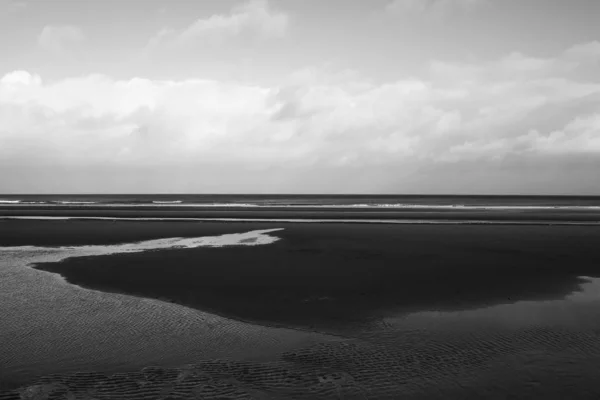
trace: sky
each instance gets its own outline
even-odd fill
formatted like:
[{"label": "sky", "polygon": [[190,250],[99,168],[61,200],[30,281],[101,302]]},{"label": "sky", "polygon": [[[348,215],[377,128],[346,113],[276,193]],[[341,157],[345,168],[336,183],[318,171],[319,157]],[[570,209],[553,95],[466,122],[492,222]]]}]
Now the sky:
[{"label": "sky", "polygon": [[0,193],[331,193],[600,195],[600,0],[55,0],[0,0]]}]

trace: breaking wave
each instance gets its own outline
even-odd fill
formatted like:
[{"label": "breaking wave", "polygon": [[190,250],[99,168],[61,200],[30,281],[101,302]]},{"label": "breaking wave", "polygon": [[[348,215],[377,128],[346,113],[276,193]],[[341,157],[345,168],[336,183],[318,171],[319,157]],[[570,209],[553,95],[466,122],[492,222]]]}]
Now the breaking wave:
[{"label": "breaking wave", "polygon": [[335,203],[323,204],[296,204],[274,203],[265,204],[244,202],[186,202],[182,200],[123,201],[68,201],[64,200],[54,201],[32,201],[0,199],[0,205],[10,206],[37,205],[49,207],[56,206],[69,206],[67,205],[102,207],[110,208],[115,207],[182,207],[205,208],[258,208],[281,209],[295,209],[299,208],[314,209],[368,209],[372,210],[385,209],[406,210],[410,209],[421,210],[450,210],[473,211],[533,211],[537,210],[570,211],[600,211],[600,205],[482,205],[448,204],[372,203],[339,204]]},{"label": "breaking wave", "polygon": [[[49,204],[66,204],[64,205],[72,204],[76,205],[81,204],[97,204],[97,202],[89,201],[57,201],[55,202],[49,202]],[[45,204],[42,202],[34,202],[34,204]]]}]

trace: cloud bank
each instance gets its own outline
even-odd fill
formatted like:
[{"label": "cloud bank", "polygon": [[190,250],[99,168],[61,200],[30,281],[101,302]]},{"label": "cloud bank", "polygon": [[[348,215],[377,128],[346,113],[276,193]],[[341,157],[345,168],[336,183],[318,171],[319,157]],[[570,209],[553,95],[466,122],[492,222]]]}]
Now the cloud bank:
[{"label": "cloud bank", "polygon": [[[454,168],[482,168],[486,165],[540,160],[540,169],[548,159],[579,160],[600,158],[600,78],[596,73],[600,59],[600,43],[592,42],[574,46],[551,58],[535,58],[514,52],[494,61],[465,64],[434,62],[423,76],[377,84],[353,71],[328,72],[317,69],[300,71],[278,86],[268,87],[210,80],[161,81],[138,78],[118,81],[99,74],[48,82],[30,72],[16,71],[1,77],[0,85],[0,169],[9,165],[45,168],[52,165],[80,168],[156,168],[178,166],[210,168],[220,171],[246,171],[277,170],[296,171],[297,176],[275,175],[266,190],[274,192],[285,186],[285,181],[304,182],[319,178],[321,171],[337,171],[327,179],[355,171],[378,171],[375,179],[358,177],[352,182],[330,182],[330,188],[358,192],[365,188],[382,191],[402,188],[402,171],[450,170]],[[220,178],[233,184],[245,178],[232,173]]]},{"label": "cloud bank", "polygon": [[271,7],[267,0],[251,0],[232,8],[229,14],[216,14],[206,18],[198,19],[186,28],[179,30],[168,28],[164,28],[150,40],[148,45],[150,49],[160,46],[173,46],[188,47],[198,44],[213,43],[219,43],[224,40],[244,35],[259,38],[283,37],[289,26],[289,18],[286,12],[275,10]]}]

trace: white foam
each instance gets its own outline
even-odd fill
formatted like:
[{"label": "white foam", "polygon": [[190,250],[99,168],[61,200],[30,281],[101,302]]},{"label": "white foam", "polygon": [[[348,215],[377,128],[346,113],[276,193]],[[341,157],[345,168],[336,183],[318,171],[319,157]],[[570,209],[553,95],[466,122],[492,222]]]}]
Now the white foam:
[{"label": "white foam", "polygon": [[256,204],[250,203],[202,203],[200,204],[191,204],[192,206],[199,207],[203,207],[201,206],[208,207],[267,207]]},{"label": "white foam", "polygon": [[586,206],[564,205],[547,206],[539,205],[473,205],[451,204],[444,205],[416,204],[392,203],[388,204],[384,203],[376,203],[372,204],[358,204],[336,205],[309,205],[305,207],[314,207],[319,208],[323,207],[340,208],[381,208],[404,209],[449,209],[472,210],[600,210],[600,206]]},{"label": "white foam", "polygon": [[97,204],[96,202],[86,201],[58,201],[55,203],[60,204]]},{"label": "white foam", "polygon": [[[265,204],[243,203],[184,203],[180,200],[174,201],[154,201],[146,203],[106,203],[102,204],[102,208],[123,207],[131,208],[142,207],[162,207],[166,206],[177,207],[183,207],[206,208],[210,207],[219,208],[258,208],[281,209],[307,208],[316,209],[328,208],[337,209],[395,209],[399,210],[408,209],[433,210],[491,211],[528,211],[543,210],[566,211],[600,211],[600,205],[589,205],[585,206],[575,205],[474,205],[452,204],[441,205],[429,204],[381,203],[364,204],[360,203],[354,204]],[[99,204],[96,202],[74,201],[61,201],[52,203],[36,202],[24,202],[17,200],[0,200],[0,204],[13,204],[17,205],[26,204],[39,204],[40,206],[53,207],[60,204],[64,205],[73,204],[85,206]]]}]

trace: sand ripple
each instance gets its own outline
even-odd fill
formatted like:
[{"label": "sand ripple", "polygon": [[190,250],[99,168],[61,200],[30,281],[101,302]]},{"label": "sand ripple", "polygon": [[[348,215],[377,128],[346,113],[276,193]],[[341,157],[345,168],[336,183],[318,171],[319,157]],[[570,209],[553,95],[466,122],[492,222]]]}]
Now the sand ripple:
[{"label": "sand ripple", "polygon": [[566,389],[577,387],[577,398],[598,398],[600,386],[596,381],[597,364],[600,359],[600,336],[595,332],[585,332],[553,327],[536,327],[511,331],[488,331],[443,333],[420,330],[380,333],[368,338],[342,340],[322,343],[283,353],[277,362],[250,362],[223,360],[211,360],[176,368],[148,367],[136,372],[107,375],[92,373],[47,376],[23,388],[1,395],[0,399],[240,399],[359,399],[444,398],[454,395],[463,398],[479,398],[505,395],[514,398],[569,398]]}]

